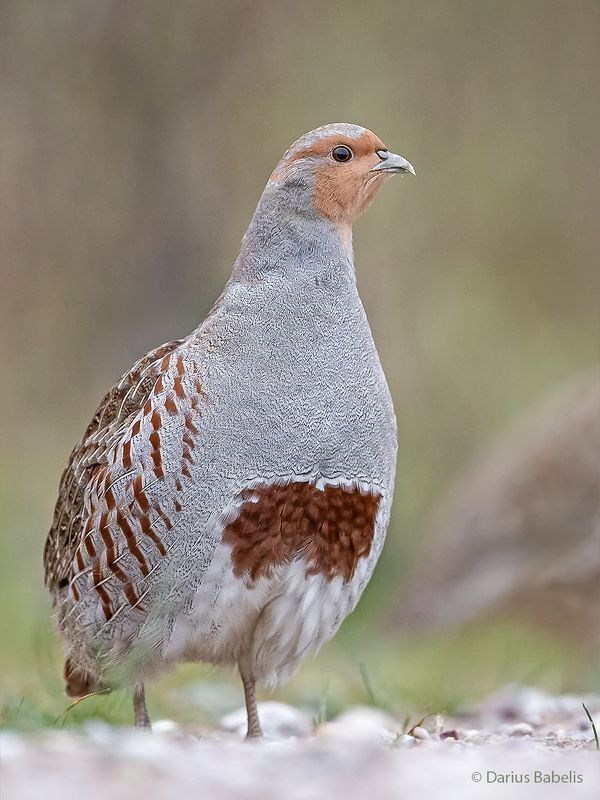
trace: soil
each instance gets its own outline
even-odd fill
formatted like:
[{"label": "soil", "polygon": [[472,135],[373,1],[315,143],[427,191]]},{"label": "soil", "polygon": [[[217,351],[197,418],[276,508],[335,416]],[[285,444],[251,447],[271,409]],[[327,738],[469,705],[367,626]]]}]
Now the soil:
[{"label": "soil", "polygon": [[535,688],[510,686],[500,691],[469,713],[447,719],[435,714],[402,731],[401,723],[379,709],[357,706],[316,728],[310,713],[279,703],[261,703],[260,710],[266,737],[258,742],[244,742],[244,712],[242,708],[222,718],[220,727],[191,735],[169,720],[156,721],[151,734],[90,721],[84,729],[45,732],[33,737],[5,730],[0,739],[2,800],[106,799],[202,798],[224,800],[305,800],[329,798],[386,800],[448,795],[464,798],[596,798],[600,796],[600,755],[582,701],[596,720],[600,717],[600,697],[551,696]]}]

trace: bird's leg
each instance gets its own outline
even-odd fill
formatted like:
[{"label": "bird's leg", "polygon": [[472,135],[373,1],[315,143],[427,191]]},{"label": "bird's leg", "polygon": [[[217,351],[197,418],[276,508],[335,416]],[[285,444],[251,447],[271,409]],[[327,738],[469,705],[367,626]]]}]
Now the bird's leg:
[{"label": "bird's leg", "polygon": [[140,729],[149,730],[151,729],[151,725],[146,705],[144,685],[143,683],[138,683],[134,686],[133,695],[133,700],[135,723],[135,728]]},{"label": "bird's leg", "polygon": [[244,690],[248,724],[246,739],[261,738],[263,735],[258,714],[255,693],[255,679],[247,677],[240,667],[240,674],[242,679]]}]

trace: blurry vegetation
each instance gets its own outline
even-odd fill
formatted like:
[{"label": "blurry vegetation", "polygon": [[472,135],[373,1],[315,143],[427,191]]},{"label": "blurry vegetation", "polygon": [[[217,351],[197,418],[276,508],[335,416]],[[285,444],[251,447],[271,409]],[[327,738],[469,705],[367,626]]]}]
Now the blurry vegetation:
[{"label": "blurry vegetation", "polygon": [[467,621],[504,617],[515,618],[595,651],[600,644],[600,409],[600,372],[596,369],[562,386],[506,431],[452,481],[448,494],[438,502],[435,516],[424,530],[422,549],[411,566],[409,579],[395,608],[395,622],[414,631],[442,630]]},{"label": "blurry vegetation", "polygon": [[[558,384],[598,361],[598,226],[597,134],[600,112],[595,86],[600,64],[600,5],[594,0],[453,0],[334,2],[99,0],[6,0],[0,12],[1,193],[0,228],[2,278],[0,356],[4,380],[0,401],[0,636],[6,722],[48,725],[64,712],[59,651],[50,629],[48,600],[42,584],[41,555],[61,468],[103,393],[139,355],[156,344],[188,333],[207,312],[227,277],[243,232],[270,171],[285,147],[301,133],[327,121],[352,121],[368,126],[415,165],[418,178],[392,182],[355,230],[358,282],[395,400],[400,446],[394,517],[384,555],[359,609],[319,659],[305,666],[282,695],[320,707],[319,695],[328,676],[327,710],[350,699],[367,702],[359,664],[365,662],[373,695],[404,712],[458,704],[509,679],[534,680],[555,689],[592,686],[593,669],[565,646],[511,628],[474,630],[451,640],[399,640],[383,623],[408,572],[425,522],[452,476],[512,418]],[[160,713],[191,712],[174,690],[194,677],[227,680],[214,671],[192,666],[162,680],[149,697]],[[129,703],[118,692],[86,701],[68,713],[64,725],[97,713],[129,721]]]}]

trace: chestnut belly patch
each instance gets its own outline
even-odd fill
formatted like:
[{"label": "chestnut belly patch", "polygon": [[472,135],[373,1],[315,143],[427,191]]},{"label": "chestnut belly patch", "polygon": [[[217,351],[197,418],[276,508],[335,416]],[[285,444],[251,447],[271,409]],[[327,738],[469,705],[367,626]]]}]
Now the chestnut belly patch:
[{"label": "chestnut belly patch", "polygon": [[295,482],[284,485],[266,484],[243,490],[238,496],[239,509],[236,517],[225,526],[222,541],[230,546],[234,574],[252,582],[261,577],[270,577],[276,568],[297,558],[304,558],[307,564],[307,574],[322,574],[328,581],[340,574],[345,582],[350,581],[360,558],[368,556],[371,549],[377,511],[381,496],[378,492],[363,491],[355,487],[327,486],[320,488],[309,482]]}]

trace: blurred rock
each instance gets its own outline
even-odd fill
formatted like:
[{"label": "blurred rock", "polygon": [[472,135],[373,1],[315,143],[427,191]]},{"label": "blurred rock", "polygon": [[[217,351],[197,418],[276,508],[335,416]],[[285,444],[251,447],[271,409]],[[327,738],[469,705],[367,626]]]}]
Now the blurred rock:
[{"label": "blurred rock", "polygon": [[320,726],[317,732],[317,736],[350,742],[375,743],[392,743],[398,738],[399,726],[392,717],[379,709],[357,706],[343,713],[334,720],[327,722]]},{"label": "blurred rock", "polygon": [[478,460],[457,482],[424,538],[425,550],[397,614],[398,622],[413,629],[438,629],[460,625],[478,617],[497,613],[509,615],[592,645],[600,641],[600,379],[593,373],[571,385],[542,405],[526,422],[510,432]]},{"label": "blurred rock", "polygon": [[180,733],[181,730],[179,725],[172,720],[166,719],[162,719],[152,723],[152,733],[157,734],[175,734]]},{"label": "blurred rock", "polygon": [[512,736],[529,736],[533,735],[534,730],[531,724],[524,722],[506,726],[503,730],[507,735]]},{"label": "blurred rock", "polygon": [[[272,739],[306,736],[312,732],[313,727],[312,720],[309,714],[286,704],[271,701],[258,704],[258,711],[265,738]],[[242,707],[223,717],[220,722],[221,729],[231,733],[235,733],[241,738],[246,737],[247,719],[246,709]]]},{"label": "blurred rock", "polygon": [[545,691],[536,687],[532,687],[509,684],[490,695],[481,705],[479,710],[481,715],[486,718],[509,721],[514,720],[524,720],[530,722],[535,721],[536,725],[544,718],[553,711],[556,699]]},{"label": "blurred rock", "polygon": [[481,704],[478,710],[478,717],[492,725],[499,722],[527,723],[535,727],[549,724],[559,719],[563,725],[570,720],[574,726],[582,726],[587,730],[589,726],[582,704],[584,702],[592,715],[600,713],[600,696],[596,695],[577,696],[573,695],[554,696],[537,687],[508,684],[486,698]]}]

